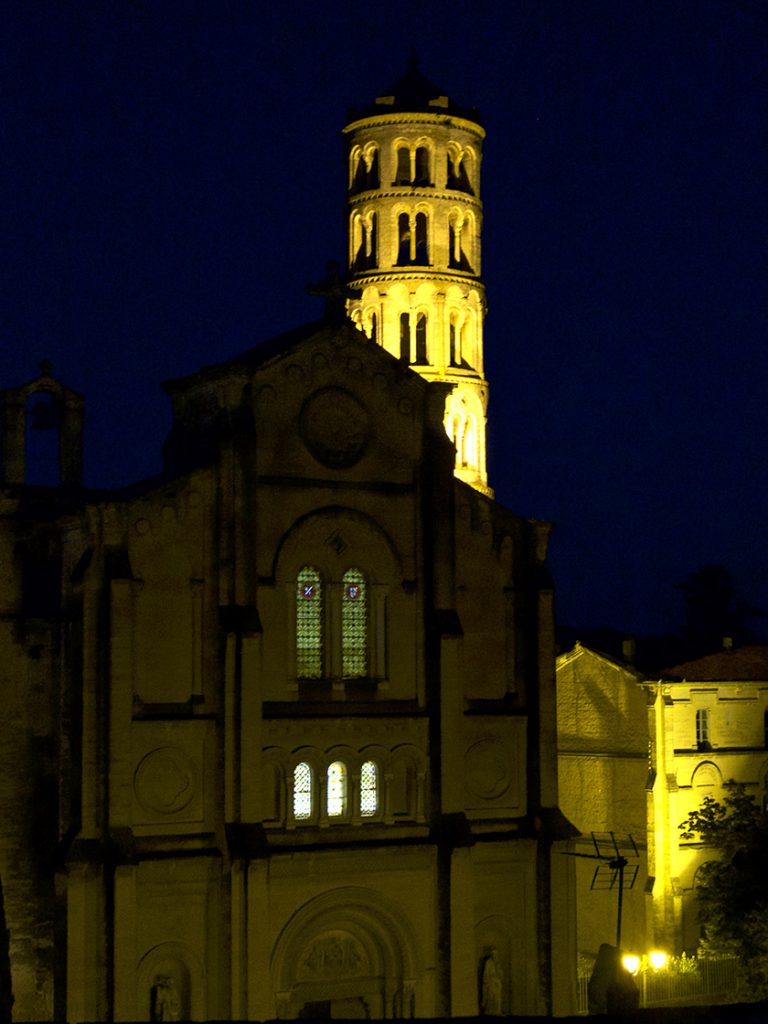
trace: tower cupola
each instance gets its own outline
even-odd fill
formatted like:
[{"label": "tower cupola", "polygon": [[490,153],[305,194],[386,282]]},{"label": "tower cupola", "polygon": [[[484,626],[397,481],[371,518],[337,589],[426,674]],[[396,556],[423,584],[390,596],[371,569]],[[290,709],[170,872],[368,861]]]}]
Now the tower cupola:
[{"label": "tower cupola", "polygon": [[481,233],[480,168],[484,133],[476,111],[461,108],[422,74],[413,60],[405,76],[369,106],[352,112],[344,133],[348,142],[348,261],[350,285],[360,291],[360,297],[348,301],[349,315],[368,336],[429,380],[453,384],[445,409],[445,429],[456,447],[456,476],[489,495],[486,466],[486,416],[488,389],[483,370],[483,324],[486,297],[481,277]]}]

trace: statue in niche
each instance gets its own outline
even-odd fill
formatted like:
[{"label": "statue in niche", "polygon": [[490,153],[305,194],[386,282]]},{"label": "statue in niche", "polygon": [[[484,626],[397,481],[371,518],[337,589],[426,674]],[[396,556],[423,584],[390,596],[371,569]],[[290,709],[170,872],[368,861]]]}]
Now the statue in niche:
[{"label": "statue in niche", "polygon": [[151,1021],[177,1021],[181,1019],[181,1002],[175,981],[169,974],[158,974],[151,989],[150,1008]]},{"label": "statue in niche", "polygon": [[496,947],[492,947],[482,963],[481,982],[481,1013],[486,1016],[499,1016],[502,1012],[502,996],[503,970],[499,960]]}]

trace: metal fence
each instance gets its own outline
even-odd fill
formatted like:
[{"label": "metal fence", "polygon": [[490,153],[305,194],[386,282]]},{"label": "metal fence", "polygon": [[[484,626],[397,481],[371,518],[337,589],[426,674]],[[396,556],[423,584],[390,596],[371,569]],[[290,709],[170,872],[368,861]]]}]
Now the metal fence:
[{"label": "metal fence", "polygon": [[[634,978],[640,997],[640,1006],[644,1008],[670,1006],[702,1005],[736,1001],[738,980],[738,958],[731,956],[700,958],[690,963],[684,972],[672,969],[644,970]],[[578,1012],[583,1015],[588,1014],[588,993],[589,973],[580,972],[578,976]]]}]

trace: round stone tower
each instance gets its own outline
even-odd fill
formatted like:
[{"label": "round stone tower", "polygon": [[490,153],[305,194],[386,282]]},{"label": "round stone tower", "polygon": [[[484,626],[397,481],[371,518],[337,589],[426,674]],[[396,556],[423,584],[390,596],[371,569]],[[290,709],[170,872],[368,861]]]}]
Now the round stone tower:
[{"label": "round stone tower", "polygon": [[459,108],[419,71],[414,61],[405,76],[367,108],[353,112],[344,132],[348,141],[348,261],[350,285],[362,294],[349,302],[349,314],[368,336],[429,380],[453,384],[445,409],[445,428],[456,447],[456,476],[488,495],[486,463],[486,413],[488,389],[483,370],[483,322],[486,298],[481,278],[481,232],[480,171],[483,131],[476,111]]}]

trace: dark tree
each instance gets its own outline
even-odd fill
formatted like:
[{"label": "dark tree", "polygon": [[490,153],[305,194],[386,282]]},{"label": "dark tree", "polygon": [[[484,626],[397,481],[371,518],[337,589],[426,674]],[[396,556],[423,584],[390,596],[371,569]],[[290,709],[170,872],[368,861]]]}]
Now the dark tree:
[{"label": "dark tree", "polygon": [[768,997],[768,853],[768,818],[741,784],[729,783],[722,803],[706,796],[699,809],[691,812],[680,826],[683,839],[700,841],[715,851],[719,857],[702,865],[696,876],[696,891],[703,934],[702,947],[713,952],[732,953],[738,956],[749,996],[753,998]]}]

